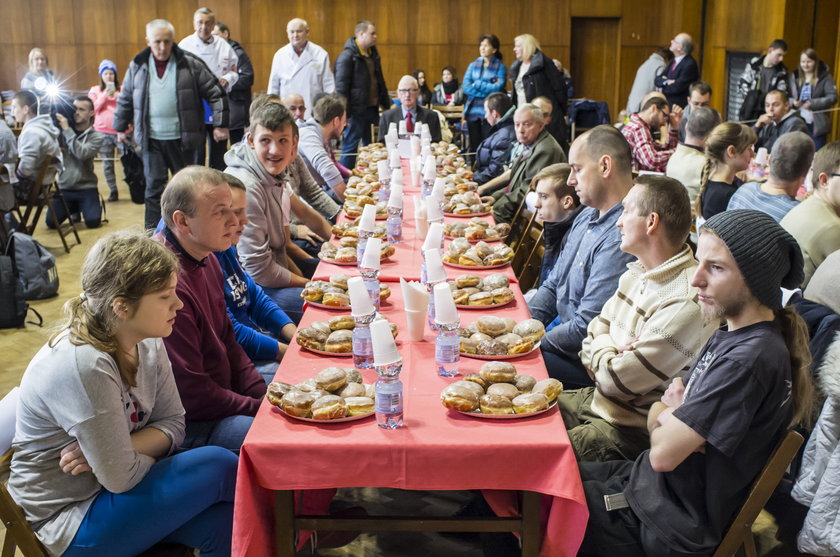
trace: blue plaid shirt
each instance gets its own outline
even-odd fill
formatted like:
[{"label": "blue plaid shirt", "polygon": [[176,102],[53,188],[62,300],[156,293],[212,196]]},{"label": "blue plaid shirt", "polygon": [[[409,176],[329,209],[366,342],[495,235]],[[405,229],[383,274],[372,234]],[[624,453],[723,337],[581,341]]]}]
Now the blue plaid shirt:
[{"label": "blue plaid shirt", "polygon": [[616,223],[622,212],[622,206],[619,202],[601,217],[597,209],[585,208],[575,220],[564,247],[552,271],[528,304],[533,317],[548,325],[557,319],[558,324],[551,329],[541,341],[542,350],[578,356],[590,321],[599,314],[604,304],[617,290],[619,277],[625,272],[627,264],[636,258],[619,250],[621,239]]}]

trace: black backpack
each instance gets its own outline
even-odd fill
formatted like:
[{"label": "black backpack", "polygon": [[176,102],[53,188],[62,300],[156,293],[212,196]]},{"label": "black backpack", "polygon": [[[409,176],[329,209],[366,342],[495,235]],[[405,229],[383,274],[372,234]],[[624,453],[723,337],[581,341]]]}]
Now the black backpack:
[{"label": "black backpack", "polygon": [[11,258],[15,270],[23,288],[23,295],[25,300],[43,299],[58,295],[59,280],[55,257],[31,236],[18,232],[12,232],[4,254]]},{"label": "black backpack", "polygon": [[39,322],[29,321],[33,324],[42,326],[43,320],[38,312],[29,306],[24,297],[24,288],[13,258],[6,255],[0,255],[0,328],[18,328],[23,327],[27,311],[33,311]]}]

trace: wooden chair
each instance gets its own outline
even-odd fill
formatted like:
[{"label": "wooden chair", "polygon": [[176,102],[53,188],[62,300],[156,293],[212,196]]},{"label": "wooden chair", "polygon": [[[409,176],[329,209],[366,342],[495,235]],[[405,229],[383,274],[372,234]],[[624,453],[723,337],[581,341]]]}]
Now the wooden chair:
[{"label": "wooden chair", "polygon": [[[53,183],[47,186],[46,194],[46,198],[52,202],[53,206],[59,202],[62,206],[67,217],[64,222],[58,223],[54,210],[50,214],[53,219],[53,226],[60,238],[66,253],[69,253],[71,246],[67,242],[67,236],[72,232],[75,239],[75,245],[81,245],[81,240],[69,209],[59,187]],[[103,209],[103,223],[104,221],[104,207]]]},{"label": "wooden chair", "polygon": [[534,217],[534,213],[528,210],[525,197],[521,203],[511,221],[511,230],[505,241],[511,248],[515,250],[519,242],[525,235]]},{"label": "wooden chair", "polygon": [[543,232],[543,223],[533,214],[528,224],[525,232],[514,250],[514,256],[511,262],[511,266],[517,275],[523,270],[526,262],[536,244],[542,242]]},{"label": "wooden chair", "polygon": [[542,240],[542,232],[540,232],[540,240],[534,246],[525,262],[522,270],[517,276],[520,288],[523,293],[535,287],[539,279],[542,268],[542,262],[545,250],[545,246]]},{"label": "wooden chair", "polygon": [[465,139],[464,135],[460,130],[460,124],[464,117],[464,105],[434,105],[429,107],[439,112],[443,115],[453,134],[453,143],[458,143],[462,150],[465,146]]},{"label": "wooden chair", "polygon": [[[0,458],[0,503],[0,517],[6,528],[5,537],[2,549],[2,557],[14,557],[16,548],[26,557],[46,557],[47,554],[25,517],[22,510],[12,498],[6,488],[6,481],[8,477],[12,454],[11,443],[15,425],[14,418],[14,411],[7,415],[11,421],[0,424],[0,432],[3,436],[0,448],[3,454]],[[3,406],[8,405],[15,406],[19,395],[17,386],[0,402]]]},{"label": "wooden chair", "polygon": [[712,557],[732,557],[739,554],[742,549],[746,557],[757,557],[757,552],[751,529],[755,520],[781,480],[787,468],[804,441],[803,436],[795,431],[789,430],[770,458],[750,491],[749,495]]},{"label": "wooden chair", "polygon": [[20,206],[16,208],[22,231],[32,236],[38,220],[47,202],[47,196],[45,192],[45,182],[52,183],[55,176],[50,170],[54,162],[53,156],[47,156],[38,171],[32,184],[28,199],[25,204],[26,208],[23,212]]}]

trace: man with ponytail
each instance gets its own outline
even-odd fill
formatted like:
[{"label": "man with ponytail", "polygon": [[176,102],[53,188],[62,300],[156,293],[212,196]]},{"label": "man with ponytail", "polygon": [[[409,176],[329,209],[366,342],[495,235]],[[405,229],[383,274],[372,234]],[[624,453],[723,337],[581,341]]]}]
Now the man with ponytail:
[{"label": "man with ponytail", "polygon": [[591,516],[580,555],[709,555],[714,552],[755,480],[788,427],[810,419],[812,396],[806,326],[792,308],[782,308],[781,287],[795,288],[803,278],[803,259],[797,242],[767,214],[751,210],[726,211],[707,220],[700,230],[698,252],[699,266],[692,280],[706,318],[726,325],[714,333],[689,373],[687,385],[676,379],[648,414],[651,448],[633,462],[581,463],[581,473]]}]

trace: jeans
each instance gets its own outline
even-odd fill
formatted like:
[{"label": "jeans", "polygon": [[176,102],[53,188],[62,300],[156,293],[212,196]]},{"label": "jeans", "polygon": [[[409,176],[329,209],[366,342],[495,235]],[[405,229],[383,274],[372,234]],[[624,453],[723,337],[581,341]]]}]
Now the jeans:
[{"label": "jeans", "polygon": [[272,360],[267,361],[255,361],[254,364],[257,371],[262,377],[267,384],[272,382],[279,366],[279,362]]},{"label": "jeans", "polygon": [[371,125],[378,125],[379,117],[378,107],[369,107],[359,113],[347,115],[347,123],[344,133],[342,143],[342,155],[340,161],[342,165],[350,169],[354,168],[355,164],[355,156],[348,153],[356,153],[360,141],[363,146],[371,143]]},{"label": "jeans", "polygon": [[232,452],[213,447],[204,447],[165,458],[155,464],[138,484],[127,492],[118,494],[102,490],[89,508],[70,546],[63,555],[69,557],[81,557],[107,555],[116,557],[136,555],[160,542],[180,543],[200,550],[202,556],[230,556],[234,492],[238,459]]},{"label": "jeans", "polygon": [[116,195],[118,194],[115,170],[115,163],[114,158],[117,145],[117,136],[114,134],[99,132],[103,138],[103,142],[100,149],[99,153],[103,160],[103,172],[111,194]]},{"label": "jeans", "polygon": [[[322,244],[315,245],[306,240],[298,239],[292,240],[296,245],[302,249],[308,254],[314,258],[320,251]],[[301,262],[297,260],[295,261],[300,268]],[[304,270],[301,268],[302,272]]]},{"label": "jeans", "polygon": [[577,356],[572,356],[561,353],[549,352],[543,348],[542,353],[550,377],[556,378],[562,382],[565,390],[594,386],[594,382],[589,376],[580,360]]},{"label": "jeans", "polygon": [[[311,279],[312,278],[317,267],[321,260],[313,256],[313,258],[301,259],[296,259],[294,260],[297,265],[301,271],[303,277]],[[297,244],[298,240],[295,240],[296,245]],[[318,246],[318,247],[320,251],[320,246]]]},{"label": "jeans", "polygon": [[169,179],[169,171],[174,174],[193,162],[195,158],[195,150],[183,148],[181,140],[157,140],[149,138],[147,148],[142,151],[142,157],[146,179],[144,229],[155,229],[161,217],[160,201],[162,193]]},{"label": "jeans", "polygon": [[180,449],[190,449],[213,446],[223,448],[238,454],[242,444],[253,421],[254,417],[243,415],[235,415],[217,420],[186,421],[185,439]]},{"label": "jeans", "polygon": [[[102,208],[97,188],[87,188],[78,190],[60,190],[71,215],[81,212],[87,228],[98,228],[101,224]],[[56,199],[51,199],[46,218],[46,226],[51,229],[56,228],[56,224],[60,225],[68,217],[62,203]]]},{"label": "jeans", "polygon": [[301,297],[302,287],[269,288],[263,286],[264,293],[270,297],[287,315],[297,326],[303,314],[303,298]]},{"label": "jeans", "polygon": [[206,144],[210,144],[210,151],[209,160],[206,166],[218,170],[223,171],[226,167],[224,160],[224,156],[228,149],[228,140],[214,141],[213,134],[214,125],[206,124],[206,130],[207,140],[195,151],[194,158],[194,164],[205,166]]}]

